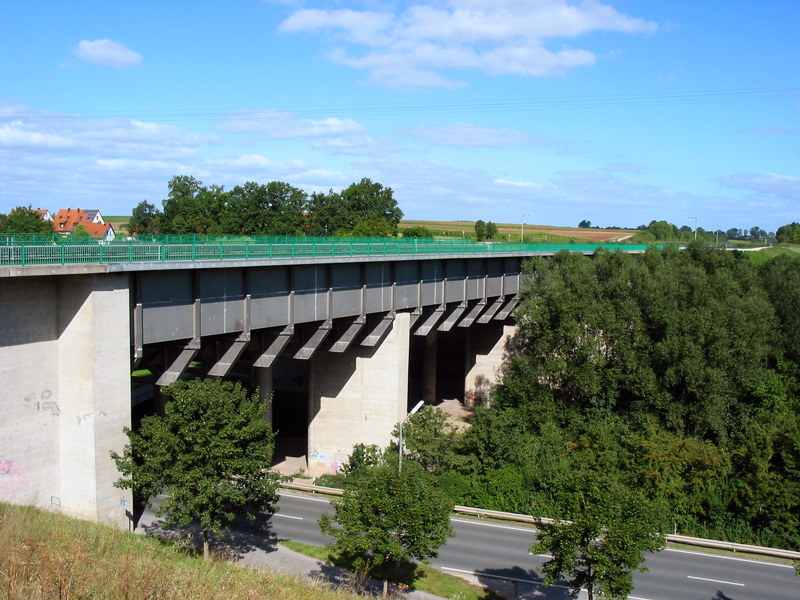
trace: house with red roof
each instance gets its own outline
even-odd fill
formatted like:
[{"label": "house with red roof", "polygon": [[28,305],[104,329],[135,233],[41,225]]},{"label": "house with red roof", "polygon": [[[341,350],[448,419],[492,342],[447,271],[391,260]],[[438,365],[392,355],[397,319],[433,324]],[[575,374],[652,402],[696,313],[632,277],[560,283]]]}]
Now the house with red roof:
[{"label": "house with red roof", "polygon": [[97,239],[103,241],[112,241],[116,235],[112,226],[106,223],[98,210],[94,209],[62,209],[58,211],[53,220],[53,228],[56,233],[72,233],[77,225],[82,225],[93,239]]}]

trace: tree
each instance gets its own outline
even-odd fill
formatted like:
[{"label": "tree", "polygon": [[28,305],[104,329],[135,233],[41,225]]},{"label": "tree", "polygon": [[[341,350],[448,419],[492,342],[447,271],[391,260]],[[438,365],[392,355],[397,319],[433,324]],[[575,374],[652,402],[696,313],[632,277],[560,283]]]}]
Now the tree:
[{"label": "tree", "polygon": [[591,221],[587,220],[584,219],[579,222],[578,227],[579,228],[591,228]]},{"label": "tree", "polygon": [[785,243],[800,244],[800,223],[795,222],[779,227],[776,233],[776,238],[779,243]]},{"label": "tree", "polygon": [[490,221],[486,222],[486,239],[495,239],[498,235],[498,228],[496,224]]},{"label": "tree", "polygon": [[[438,476],[463,464],[464,460],[457,452],[461,436],[456,428],[447,422],[446,414],[440,409],[426,404],[418,413],[410,417],[404,428],[404,447],[408,452],[407,457],[421,465],[425,471],[433,475]],[[399,437],[399,426],[396,426],[392,436]]]},{"label": "tree", "polygon": [[350,487],[346,488],[340,500],[333,501],[335,516],[323,515],[319,521],[322,532],[333,537],[334,541],[329,547],[333,551],[351,560],[356,569],[366,570],[373,566],[377,567],[383,580],[383,598],[387,595],[389,567],[394,563],[416,560],[427,562],[429,558],[437,556],[438,549],[452,533],[449,517],[454,506],[441,497],[428,477],[418,465],[411,463],[401,474],[396,468],[385,464],[371,468]]},{"label": "tree", "polygon": [[91,235],[83,223],[79,223],[72,229],[71,234],[72,239],[78,241],[87,241],[91,239]]},{"label": "tree", "polygon": [[266,185],[248,182],[241,186],[236,186],[229,192],[223,215],[224,229],[225,233],[249,235],[298,235],[303,233],[304,219],[303,213],[306,207],[307,197],[305,192],[286,183],[280,182],[270,182]]},{"label": "tree", "polygon": [[414,227],[409,227],[402,230],[403,237],[408,238],[434,238],[433,234],[430,229],[424,226],[412,226]]},{"label": "tree", "polygon": [[384,221],[388,224],[390,235],[397,235],[399,222],[404,215],[393,196],[393,190],[367,178],[363,178],[359,183],[354,183],[343,190],[340,195],[342,203],[347,212],[347,227],[351,232],[355,227],[356,223],[361,220],[376,223]]},{"label": "tree", "polygon": [[587,590],[589,600],[593,600],[595,591],[601,592],[603,598],[625,599],[633,588],[632,571],[647,571],[643,564],[645,552],[655,552],[663,549],[665,541],[661,533],[661,520],[655,506],[633,491],[616,485],[603,473],[585,473],[568,478],[571,483],[564,492],[569,509],[569,521],[541,522],[537,524],[539,530],[538,541],[531,546],[530,551],[535,554],[549,554],[553,557],[543,564],[545,585],[551,585],[566,575],[573,597],[583,588]]},{"label": "tree", "polygon": [[163,214],[152,204],[146,201],[141,201],[132,211],[132,215],[127,227],[129,233],[133,235],[142,235],[158,233],[162,224]]},{"label": "tree", "polygon": [[221,186],[214,185],[207,187],[193,177],[189,176],[176,176],[168,183],[169,193],[167,198],[163,200],[163,216],[162,233],[171,234],[203,234],[222,233],[222,214],[228,195]]},{"label": "tree", "polygon": [[487,229],[486,224],[483,220],[477,220],[474,225],[474,229],[476,237],[476,241],[483,241],[486,237],[487,233]]},{"label": "tree", "polygon": [[253,519],[257,511],[270,510],[277,499],[276,493],[279,476],[268,471],[274,447],[273,434],[266,420],[266,406],[258,400],[258,394],[249,397],[241,384],[212,379],[175,382],[163,391],[172,398],[166,404],[164,417],[152,416],[143,418],[140,432],[124,429],[129,441],[122,455],[111,453],[122,476],[114,485],[131,490],[149,504],[151,497],[168,490],[169,495],[156,514],[183,528],[193,521],[198,521],[202,532],[204,558],[209,559],[209,537],[220,535],[238,515]]},{"label": "tree", "polygon": [[328,194],[312,193],[308,205],[308,235],[345,235],[352,234],[358,225],[359,231],[372,235],[375,230],[381,235],[397,235],[399,223],[403,215],[396,202],[391,188],[384,188],[382,184],[364,178],[358,183],[353,183],[339,193],[330,190]]},{"label": "tree", "polygon": [[20,206],[10,211],[2,225],[2,233],[54,234],[54,230],[51,222],[42,219],[41,214],[29,206],[25,207]]}]

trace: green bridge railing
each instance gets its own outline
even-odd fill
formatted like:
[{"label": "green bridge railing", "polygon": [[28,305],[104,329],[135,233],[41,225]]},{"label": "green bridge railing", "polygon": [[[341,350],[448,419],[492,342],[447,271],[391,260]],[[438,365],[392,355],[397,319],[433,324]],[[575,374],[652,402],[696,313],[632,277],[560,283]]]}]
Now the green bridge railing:
[{"label": "green bridge railing", "polygon": [[629,252],[645,251],[647,245],[619,244],[545,244],[513,243],[472,243],[460,240],[448,240],[381,238],[274,238],[270,241],[255,239],[196,240],[130,241],[105,243],[68,241],[30,242],[8,241],[0,237],[0,266],[133,263],[184,261],[312,258],[455,254],[470,255],[486,255],[506,253],[552,253],[564,250],[575,252],[593,252],[599,248]]}]

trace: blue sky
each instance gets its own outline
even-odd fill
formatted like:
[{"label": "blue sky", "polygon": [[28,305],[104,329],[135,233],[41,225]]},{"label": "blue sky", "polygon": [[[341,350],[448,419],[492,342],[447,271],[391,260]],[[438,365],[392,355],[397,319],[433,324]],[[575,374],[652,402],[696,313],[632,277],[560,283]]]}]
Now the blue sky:
[{"label": "blue sky", "polygon": [[127,214],[143,199],[160,207],[170,178],[180,174],[229,188],[247,181],[285,181],[309,191],[339,189],[366,176],[391,188],[407,219],[482,220],[536,224],[575,226],[584,218],[599,226],[636,226],[654,219],[713,229],[761,227],[769,231],[800,218],[800,4],[795,0],[705,2],[677,0],[410,0],[291,0],[72,2],[0,0],[0,213],[22,204],[45,208],[98,208],[105,214]]}]

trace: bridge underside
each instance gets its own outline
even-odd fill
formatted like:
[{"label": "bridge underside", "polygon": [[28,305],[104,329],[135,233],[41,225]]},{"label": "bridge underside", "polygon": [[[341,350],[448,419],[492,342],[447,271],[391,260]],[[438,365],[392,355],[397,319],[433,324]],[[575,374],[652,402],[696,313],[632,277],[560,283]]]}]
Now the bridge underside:
[{"label": "bridge underside", "polygon": [[[502,361],[506,340],[513,330],[510,317],[519,289],[520,264],[516,258],[474,258],[290,264],[251,267],[144,270],[130,273],[3,278],[0,288],[0,372],[4,420],[0,425],[0,500],[54,506],[86,518],[121,524],[131,496],[112,486],[118,475],[108,453],[121,450],[127,440],[122,430],[145,411],[157,410],[159,387],[173,382],[189,370],[207,376],[241,377],[266,398],[273,396],[273,419],[281,433],[302,437],[310,474],[334,471],[346,459],[355,443],[389,445],[394,425],[404,418],[411,403],[449,398],[480,400],[489,391]],[[133,369],[149,369],[155,377],[155,405],[138,389],[131,394],[130,376]]]}]

